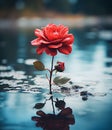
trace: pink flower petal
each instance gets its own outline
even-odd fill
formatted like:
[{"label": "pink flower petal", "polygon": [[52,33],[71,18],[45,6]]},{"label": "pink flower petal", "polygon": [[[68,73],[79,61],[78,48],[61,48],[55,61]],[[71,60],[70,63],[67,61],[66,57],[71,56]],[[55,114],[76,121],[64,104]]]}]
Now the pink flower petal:
[{"label": "pink flower petal", "polygon": [[59,31],[61,36],[63,36],[67,34],[68,34],[68,27],[64,27],[63,25],[60,25]]},{"label": "pink flower petal", "polygon": [[31,42],[32,45],[37,46],[41,44],[38,42],[38,38],[36,39],[35,39],[32,41]]},{"label": "pink flower petal", "polygon": [[58,48],[62,46],[62,43],[57,43],[59,44],[51,44],[47,46],[50,48],[55,48],[53,49]]},{"label": "pink flower petal", "polygon": [[52,49],[46,48],[45,52],[49,55],[52,56],[58,55],[57,54],[57,50],[56,49]]},{"label": "pink flower petal", "polygon": [[59,38],[59,35],[58,26],[54,24],[51,24],[47,25],[44,29],[44,33],[46,37],[47,37],[49,41],[55,40]]},{"label": "pink flower petal", "polygon": [[38,29],[35,30],[35,34],[38,38],[39,37],[43,38],[47,40],[47,39],[44,34],[42,30]]},{"label": "pink flower petal", "polygon": [[37,54],[41,54],[40,55],[45,51],[46,47],[41,46],[37,46],[39,47],[36,49]]},{"label": "pink flower petal", "polygon": [[37,46],[41,45],[42,44],[50,44],[51,42],[43,40],[43,39],[38,38],[36,39],[35,39],[32,41],[31,42],[32,45]]},{"label": "pink flower petal", "polygon": [[70,54],[72,50],[72,46],[63,46],[61,47],[57,50],[61,53],[66,54]]},{"label": "pink flower petal", "polygon": [[68,44],[73,44],[74,40],[74,36],[72,34],[68,34],[62,41],[63,43]]}]

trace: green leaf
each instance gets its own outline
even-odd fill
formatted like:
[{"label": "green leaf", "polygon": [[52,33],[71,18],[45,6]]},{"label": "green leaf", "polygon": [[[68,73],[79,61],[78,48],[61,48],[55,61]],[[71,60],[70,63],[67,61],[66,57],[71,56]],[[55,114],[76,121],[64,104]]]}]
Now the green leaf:
[{"label": "green leaf", "polygon": [[34,107],[32,108],[40,109],[44,107],[45,103],[36,103]]},{"label": "green leaf", "polygon": [[34,64],[34,66],[37,70],[41,71],[45,70],[45,68],[44,64],[40,61],[36,61],[32,63]]},{"label": "green leaf", "polygon": [[58,76],[54,78],[53,82],[58,85],[64,84],[68,82],[70,79],[71,78],[66,77]]}]

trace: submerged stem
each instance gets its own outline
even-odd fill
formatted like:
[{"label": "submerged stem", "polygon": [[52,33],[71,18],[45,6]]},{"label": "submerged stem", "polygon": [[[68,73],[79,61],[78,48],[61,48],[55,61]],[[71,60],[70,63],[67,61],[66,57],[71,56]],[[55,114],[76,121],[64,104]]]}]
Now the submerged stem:
[{"label": "submerged stem", "polygon": [[52,107],[53,109],[53,114],[55,114],[55,110],[53,100],[53,96],[51,96]]}]

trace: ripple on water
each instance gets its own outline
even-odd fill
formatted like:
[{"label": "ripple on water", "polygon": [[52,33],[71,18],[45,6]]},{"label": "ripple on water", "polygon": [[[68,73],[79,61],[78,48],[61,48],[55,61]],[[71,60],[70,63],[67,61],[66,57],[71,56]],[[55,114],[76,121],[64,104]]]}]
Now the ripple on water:
[{"label": "ripple on water", "polygon": [[6,66],[0,65],[0,71],[5,71],[12,70],[12,67],[10,66]]},{"label": "ripple on water", "polygon": [[[0,91],[16,92],[29,93],[40,93],[41,91],[41,89],[49,89],[49,86],[48,81],[45,76],[41,75],[32,76],[30,75],[26,75],[25,71],[18,71],[14,70],[11,66],[0,66],[1,73],[0,74]],[[97,91],[97,88],[100,88],[100,84],[98,83],[101,81],[90,80],[85,79],[85,81],[83,78],[79,80],[81,81],[69,81],[66,85],[58,86],[57,86],[53,84],[53,92],[58,93],[64,94],[66,96],[71,96],[75,95],[77,98],[77,96],[81,96],[83,101],[85,101],[89,99],[88,97],[93,96],[93,97],[95,96],[99,97],[97,96],[103,97],[107,95],[107,94],[108,93],[104,92]],[[34,60],[35,59],[29,59],[25,61],[26,64],[31,65]],[[82,95],[81,93],[85,92],[86,90],[86,95]]]}]

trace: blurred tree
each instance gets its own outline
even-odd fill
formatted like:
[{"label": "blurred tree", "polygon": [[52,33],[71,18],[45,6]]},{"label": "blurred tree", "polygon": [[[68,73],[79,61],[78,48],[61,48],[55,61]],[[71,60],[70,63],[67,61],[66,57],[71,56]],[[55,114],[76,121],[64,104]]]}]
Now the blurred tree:
[{"label": "blurred tree", "polygon": [[77,5],[77,12],[80,12],[86,14],[90,14],[94,15],[95,13],[95,15],[106,14],[112,14],[112,10],[111,6],[112,2],[111,0],[78,0]]},{"label": "blurred tree", "polygon": [[27,8],[28,8],[35,11],[41,11],[43,8],[43,0],[31,0],[33,1],[29,0],[24,0],[26,7]]},{"label": "blurred tree", "polygon": [[[26,10],[29,12],[27,13],[31,12],[32,14],[32,11],[37,13],[37,14],[45,11],[44,9],[52,11],[55,11],[63,13],[81,13],[91,15],[111,15],[112,13],[112,1],[110,0],[0,0],[0,10],[5,12],[5,14],[10,15],[8,14],[12,12],[11,11],[16,13],[15,10],[21,10],[24,12]],[[2,16],[2,12],[0,12],[1,17]],[[16,12],[18,13],[20,11]]]},{"label": "blurred tree", "polygon": [[39,10],[43,9],[43,0],[31,0],[33,1],[29,0],[0,0],[0,9],[10,9],[15,8],[17,4],[23,2],[25,6],[25,8],[28,8],[32,10]]},{"label": "blurred tree", "polygon": [[54,10],[58,12],[62,12],[65,13],[70,12],[71,8],[70,10],[70,4],[69,0],[48,0],[46,4],[46,6],[49,10],[50,9]]},{"label": "blurred tree", "polygon": [[0,0],[0,9],[7,9],[14,8],[14,6],[17,0]]},{"label": "blurred tree", "polygon": [[54,0],[56,1],[52,0],[44,0],[45,4],[45,7],[48,9],[54,10],[59,12],[66,13],[80,13],[93,15],[96,14],[94,15],[107,14],[112,14],[112,10],[111,5],[112,4],[111,0]]}]

